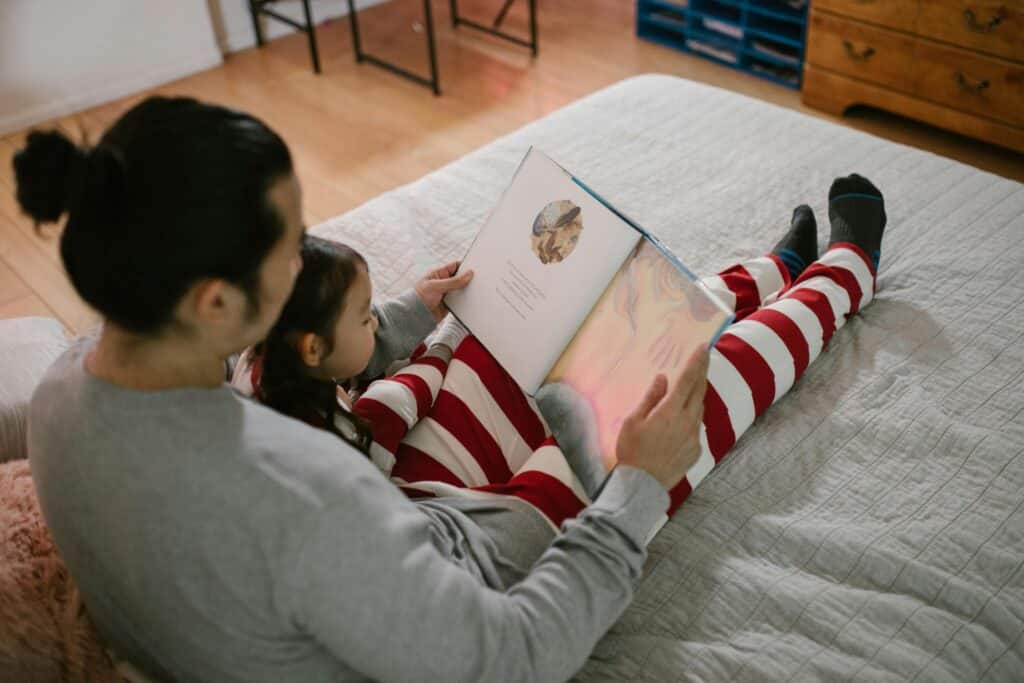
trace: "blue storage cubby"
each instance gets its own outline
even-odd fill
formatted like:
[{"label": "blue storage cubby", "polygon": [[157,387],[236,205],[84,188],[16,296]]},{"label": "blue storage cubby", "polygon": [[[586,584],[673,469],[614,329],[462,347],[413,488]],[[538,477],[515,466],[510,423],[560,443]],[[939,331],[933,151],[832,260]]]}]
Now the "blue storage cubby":
[{"label": "blue storage cubby", "polygon": [[707,58],[798,90],[801,83],[809,0],[637,0],[637,33],[640,37]]}]

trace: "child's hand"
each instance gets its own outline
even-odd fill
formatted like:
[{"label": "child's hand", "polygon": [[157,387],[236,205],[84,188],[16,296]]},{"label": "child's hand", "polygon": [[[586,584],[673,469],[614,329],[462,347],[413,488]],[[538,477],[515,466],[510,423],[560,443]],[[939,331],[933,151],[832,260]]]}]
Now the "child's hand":
[{"label": "child's hand", "polygon": [[429,345],[442,345],[447,347],[450,352],[454,353],[461,343],[469,334],[468,330],[452,315],[448,315],[440,324],[433,334],[428,338]]},{"label": "child's hand", "polygon": [[443,303],[443,296],[448,292],[464,288],[471,280],[473,272],[469,271],[455,276],[460,264],[459,260],[437,268],[426,275],[415,285],[415,290],[423,302],[439,322],[446,316],[447,310]]}]

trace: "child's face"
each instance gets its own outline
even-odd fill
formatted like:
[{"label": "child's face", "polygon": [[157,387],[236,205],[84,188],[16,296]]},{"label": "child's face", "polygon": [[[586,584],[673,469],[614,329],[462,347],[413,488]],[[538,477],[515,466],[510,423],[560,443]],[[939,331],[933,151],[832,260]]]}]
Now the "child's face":
[{"label": "child's face", "polygon": [[344,308],[334,328],[334,343],[332,352],[321,360],[320,370],[327,376],[337,380],[345,380],[357,376],[367,367],[375,346],[375,335],[378,325],[376,316],[371,309],[372,286],[367,269],[359,266],[355,282],[350,287],[346,297]]}]

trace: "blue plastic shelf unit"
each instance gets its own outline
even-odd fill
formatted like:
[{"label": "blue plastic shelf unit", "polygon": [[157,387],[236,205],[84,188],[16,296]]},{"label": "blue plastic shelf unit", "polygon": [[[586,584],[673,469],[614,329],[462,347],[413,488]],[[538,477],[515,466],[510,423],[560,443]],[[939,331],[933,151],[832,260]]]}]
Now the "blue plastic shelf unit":
[{"label": "blue plastic shelf unit", "polygon": [[640,37],[715,61],[798,90],[801,83],[809,0],[637,0],[637,33]]}]

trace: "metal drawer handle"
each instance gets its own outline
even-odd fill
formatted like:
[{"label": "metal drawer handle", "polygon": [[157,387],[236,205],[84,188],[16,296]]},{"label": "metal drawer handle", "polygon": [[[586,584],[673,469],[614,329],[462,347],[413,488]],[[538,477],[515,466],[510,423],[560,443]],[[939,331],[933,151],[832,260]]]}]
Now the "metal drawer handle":
[{"label": "metal drawer handle", "polygon": [[850,41],[844,40],[843,45],[848,56],[855,61],[865,61],[873,55],[875,54],[875,49],[869,46],[865,48],[862,52],[858,53],[853,45]]},{"label": "metal drawer handle", "polygon": [[965,76],[961,72],[957,71],[954,75],[955,80],[960,89],[972,95],[979,95],[986,89],[990,87],[990,82],[987,80],[982,80],[974,84],[970,84]]},{"label": "metal drawer handle", "polygon": [[968,27],[974,31],[982,33],[988,33],[1001,24],[1002,20],[1001,16],[995,16],[987,23],[980,23],[977,19],[975,13],[970,9],[965,9],[963,13]]}]

